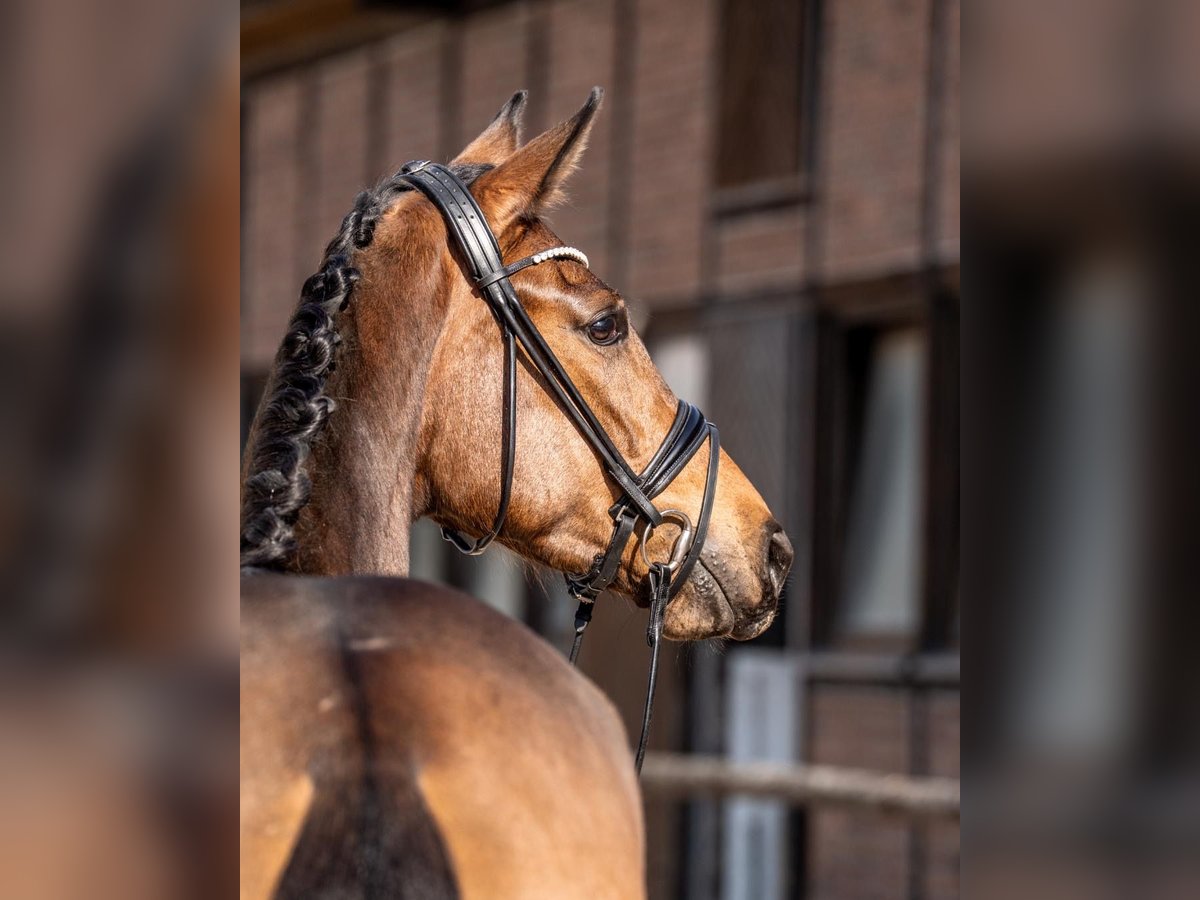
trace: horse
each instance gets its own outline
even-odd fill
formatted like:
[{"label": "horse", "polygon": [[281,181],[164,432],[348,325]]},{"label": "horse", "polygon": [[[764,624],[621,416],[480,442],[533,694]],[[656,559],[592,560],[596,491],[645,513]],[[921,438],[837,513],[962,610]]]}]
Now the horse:
[{"label": "horse", "polygon": [[[408,579],[410,525],[431,517],[463,550],[479,551],[492,537],[527,560],[567,573],[607,571],[578,588],[585,606],[603,586],[657,609],[661,634],[672,640],[753,639],[771,624],[793,555],[788,539],[753,486],[717,443],[715,431],[669,390],[631,324],[625,300],[589,270],[582,252],[563,247],[545,220],[582,156],[603,93],[597,87],[575,115],[524,144],[520,127],[527,93],[519,91],[447,168],[416,163],[361,194],[301,294],[249,435],[243,466],[242,555],[242,898],[318,896],[644,898],[644,828],[636,774],[625,731],[610,701],[529,628],[456,591]],[[481,276],[453,209],[475,218],[501,258],[521,260]],[[644,473],[665,464],[652,490]]]}]

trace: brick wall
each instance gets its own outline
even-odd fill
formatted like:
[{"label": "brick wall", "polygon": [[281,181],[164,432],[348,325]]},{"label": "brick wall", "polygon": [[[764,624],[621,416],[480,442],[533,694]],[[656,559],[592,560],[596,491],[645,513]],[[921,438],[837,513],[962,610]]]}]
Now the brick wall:
[{"label": "brick wall", "polygon": [[[889,772],[959,777],[959,697],[956,690],[821,684],[813,686],[809,709],[809,752],[812,762]],[[809,814],[808,879],[811,898],[896,898],[912,896],[910,884],[917,883],[916,895],[928,898],[951,898],[959,896],[958,867],[959,836],[957,826],[945,823],[915,827],[899,819],[839,810],[819,810]]]},{"label": "brick wall", "polygon": [[803,281],[806,274],[805,252],[809,214],[801,208],[787,208],[780,210],[770,210],[741,216],[722,222],[717,229],[717,283],[720,293],[732,298],[758,291],[786,290]]},{"label": "brick wall", "polygon": [[604,273],[620,288],[614,271],[612,181],[615,123],[633,100],[614,91],[616,60],[616,0],[562,0],[550,4],[544,37],[548,58],[541,85],[530,84],[531,89],[543,88],[546,95],[533,127],[549,125],[553,119],[577,107],[595,84],[607,89],[604,105],[594,125],[584,163],[569,183],[567,204],[551,216],[552,225],[566,243],[585,249],[595,270]]},{"label": "brick wall", "polygon": [[824,277],[838,279],[914,268],[918,263],[928,44],[929,0],[842,0],[829,4],[824,33],[827,50],[824,58],[822,108],[824,126],[819,137],[824,168],[823,185],[827,196]]},{"label": "brick wall", "polygon": [[[477,135],[514,91],[529,85],[529,47],[531,27],[528,4],[512,3],[465,18],[460,29],[460,75],[451,153],[455,152]],[[531,103],[543,103],[543,99],[531,99]]]},{"label": "brick wall", "polygon": [[[889,898],[902,896],[909,872],[909,830],[906,823],[843,810],[817,810],[809,815],[809,881],[812,898]],[[881,771],[906,772],[909,768],[909,711],[905,695],[897,690],[869,687],[815,686],[809,707],[810,758],[814,763],[837,765]]]},{"label": "brick wall", "polygon": [[442,118],[440,113],[444,88],[444,72],[441,62],[449,30],[443,22],[434,22],[387,40],[376,50],[375,63],[381,83],[379,102],[383,108],[374,111],[379,130],[376,159],[372,160],[372,178],[380,178],[393,172],[410,159],[435,157],[441,154],[440,138]]},{"label": "brick wall", "polygon": [[243,291],[241,348],[245,368],[255,369],[264,366],[274,354],[303,277],[297,237],[302,214],[300,166],[295,146],[299,132],[302,83],[294,78],[272,80],[247,92],[244,102],[244,127],[243,200],[247,215],[242,234],[243,262]]},{"label": "brick wall", "polygon": [[937,242],[936,254],[939,261],[955,263],[959,257],[960,189],[960,138],[961,134],[960,91],[960,46],[959,39],[961,4],[956,0],[945,3],[945,16],[941,49],[944,56],[941,67],[944,78],[940,110],[941,145],[940,150],[940,180],[937,197],[939,218],[935,237]]},{"label": "brick wall", "polygon": [[[413,157],[447,158],[483,127],[515,88],[531,87],[530,124],[540,129],[574,112],[593,83],[609,90],[584,166],[571,187],[572,203],[552,219],[565,240],[584,246],[599,270],[631,298],[654,308],[695,304],[707,286],[727,295],[800,286],[808,276],[833,284],[915,269],[920,263],[922,202],[933,197],[938,258],[953,265],[958,259],[958,1],[942,0],[941,101],[936,120],[928,116],[931,0],[826,0],[818,45],[820,81],[816,127],[819,152],[808,199],[784,209],[716,219],[711,215],[718,0],[549,0],[504,4],[457,20],[435,21],[377,43],[258,80],[246,86],[245,359],[249,367],[265,365],[300,284],[360,188]],[[924,184],[929,123],[941,134],[936,187]],[[808,259],[813,228],[819,230],[819,258]]]},{"label": "brick wall", "polygon": [[715,28],[714,0],[637,0],[632,135],[623,136],[633,144],[626,174],[630,188],[629,214],[628,289],[632,295],[658,305],[687,303],[700,288],[703,224],[710,167],[713,39]]}]

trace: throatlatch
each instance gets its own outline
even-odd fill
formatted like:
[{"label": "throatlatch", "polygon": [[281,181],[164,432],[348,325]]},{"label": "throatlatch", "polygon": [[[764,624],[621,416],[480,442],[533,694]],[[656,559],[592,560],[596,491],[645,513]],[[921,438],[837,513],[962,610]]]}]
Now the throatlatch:
[{"label": "throatlatch", "polygon": [[[720,453],[718,432],[697,407],[680,400],[674,421],[658,450],[640,474],[635,474],[526,312],[511,283],[510,276],[523,269],[553,259],[572,259],[587,267],[587,257],[577,249],[564,246],[549,248],[505,266],[497,240],[483,213],[466,186],[447,167],[426,161],[407,162],[398,174],[422,192],[442,213],[449,231],[470,266],[470,277],[496,318],[505,347],[500,500],[490,531],[476,539],[445,527],[442,536],[468,555],[480,555],[502,530],[510,502],[516,442],[516,348],[517,343],[600,460],[608,476],[622,488],[622,497],[608,510],[614,525],[607,549],[596,556],[587,572],[565,575],[569,592],[580,601],[575,618],[575,634],[569,658],[575,664],[599,594],[611,585],[620,570],[630,539],[637,533],[648,574],[644,584],[650,609],[647,637],[651,650],[647,695],[636,762],[639,773],[648,738],[665,608],[689,576],[704,544],[713,505]],[[710,448],[705,489],[694,529],[688,516],[678,509],[659,510],[652,501],[674,480],[707,440]],[[646,547],[651,533],[667,521],[681,527],[668,562],[650,562]]]}]

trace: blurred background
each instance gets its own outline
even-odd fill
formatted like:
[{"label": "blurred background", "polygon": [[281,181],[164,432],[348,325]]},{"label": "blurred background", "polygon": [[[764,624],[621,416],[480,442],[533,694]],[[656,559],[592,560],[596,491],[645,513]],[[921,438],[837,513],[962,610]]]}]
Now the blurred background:
[{"label": "blurred background", "polygon": [[[671,647],[656,716],[647,801],[654,897],[927,897],[959,894],[958,733],[962,733],[964,892],[989,898],[1200,896],[1200,662],[1195,577],[1200,445],[1195,409],[1200,173],[1200,5],[1183,0],[1007,0],[971,4],[960,65],[958,4],[949,0],[695,0],[528,0],[512,3],[51,1],[1,4],[0,376],[5,384],[0,474],[0,896],[34,900],[233,896],[237,875],[237,445],[289,309],[358,188],[413,157],[449,158],[517,87],[531,89],[531,131],[572,113],[593,83],[609,89],[592,148],[555,223],[634,304],[640,326],[670,382],[720,424],[725,443],[784,520],[798,552],[783,617],[751,645]],[[523,619],[564,648],[571,607],[554,578],[529,580],[499,553],[471,568],[425,529],[415,539],[419,574],[459,585]],[[607,597],[583,662],[631,722],[642,702],[644,614]],[[730,773],[768,758],[811,776],[782,797],[730,795]],[[970,238],[968,301],[960,307],[959,184]],[[722,762],[713,777],[665,778],[712,757]]]},{"label": "blurred background", "polygon": [[233,534],[238,514],[238,344],[239,88],[236,8],[183,0],[126,0],[98,3],[55,0],[0,4],[0,161],[0,372],[6,416],[0,428],[0,896],[30,900],[233,897],[237,889],[238,576]]},{"label": "blurred background", "polygon": [[[958,552],[959,169],[958,4],[955,0],[551,0],[459,3],[443,13],[427,4],[307,0],[265,0],[242,4],[242,321],[243,423],[247,426],[299,290],[359,190],[414,158],[450,159],[487,124],[515,89],[529,89],[528,136],[572,115],[595,83],[607,88],[605,102],[566,208],[550,217],[563,242],[585,249],[596,272],[629,299],[648,347],[670,384],[720,426],[723,443],[783,523],[798,551],[782,614],[768,634],[750,644],[666,646],[651,750],[865,769],[881,774],[956,779],[959,771]],[[881,814],[869,804],[708,798],[661,786],[647,773],[649,876],[653,898],[952,897],[958,894],[958,812]],[[465,559],[427,523],[414,537],[413,574],[458,586],[528,623],[566,652],[575,608],[558,576],[526,578],[526,568],[502,551]],[[602,597],[582,658],[583,669],[613,698],[636,736],[645,686],[644,612],[619,597]]]}]

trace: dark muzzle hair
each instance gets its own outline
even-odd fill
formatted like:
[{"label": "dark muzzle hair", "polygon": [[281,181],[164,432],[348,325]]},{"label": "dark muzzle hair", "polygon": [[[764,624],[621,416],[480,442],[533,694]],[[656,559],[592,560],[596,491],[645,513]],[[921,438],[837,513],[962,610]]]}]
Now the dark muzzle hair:
[{"label": "dark muzzle hair", "polygon": [[[377,222],[400,194],[413,188],[393,175],[372,189],[360,193],[333,240],[328,244],[320,269],[306,281],[275,360],[273,372],[258,411],[248,450],[249,463],[242,496],[240,550],[242,571],[270,570],[283,571],[295,569],[295,522],[310,496],[311,482],[306,465],[314,444],[336,403],[324,392],[329,376],[334,369],[340,339],[336,316],[350,304],[359,274],[353,263],[354,254],[371,244]],[[456,175],[469,184],[492,166],[470,164],[452,167]]]}]

